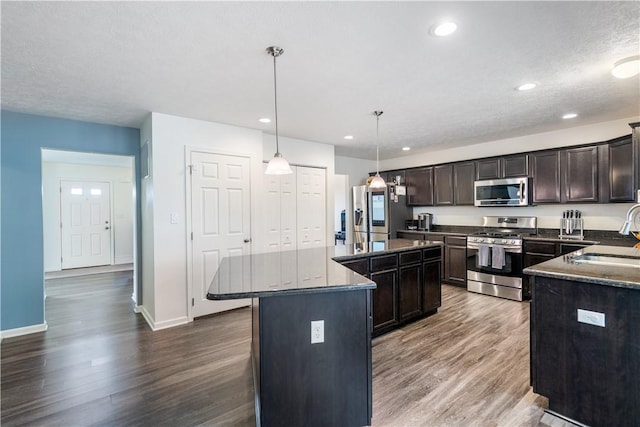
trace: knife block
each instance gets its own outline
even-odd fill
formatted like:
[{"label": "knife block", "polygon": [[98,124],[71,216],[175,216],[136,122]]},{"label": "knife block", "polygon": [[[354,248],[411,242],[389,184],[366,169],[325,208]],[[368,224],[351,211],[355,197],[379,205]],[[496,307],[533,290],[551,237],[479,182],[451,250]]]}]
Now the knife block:
[{"label": "knife block", "polygon": [[559,238],[564,239],[584,239],[583,222],[583,218],[561,218],[560,231]]}]

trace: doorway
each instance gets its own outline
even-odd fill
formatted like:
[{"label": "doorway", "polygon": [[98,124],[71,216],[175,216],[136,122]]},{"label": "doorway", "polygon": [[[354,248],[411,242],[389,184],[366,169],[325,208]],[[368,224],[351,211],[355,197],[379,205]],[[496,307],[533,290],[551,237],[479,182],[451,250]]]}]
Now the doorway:
[{"label": "doorway", "polygon": [[132,281],[131,297],[134,303],[134,310],[138,306],[136,251],[136,202],[134,156],[115,155],[47,149],[41,149],[42,188],[43,254],[45,278],[72,276],[87,276],[108,271],[131,271]]}]

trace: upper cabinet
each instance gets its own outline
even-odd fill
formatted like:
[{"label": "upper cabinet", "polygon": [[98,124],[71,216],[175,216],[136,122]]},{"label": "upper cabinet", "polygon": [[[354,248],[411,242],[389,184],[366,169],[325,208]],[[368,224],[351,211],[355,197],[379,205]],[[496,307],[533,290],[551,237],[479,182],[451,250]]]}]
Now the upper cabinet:
[{"label": "upper cabinet", "polygon": [[387,182],[396,182],[398,176],[407,189],[407,206],[461,206],[474,204],[474,181],[479,180],[521,177],[529,177],[531,181],[531,204],[635,202],[640,185],[640,122],[629,124],[633,129],[633,134],[603,142],[563,148],[558,148],[505,156],[463,161],[409,169],[380,172]]},{"label": "upper cabinet", "polygon": [[422,167],[424,168],[411,169],[405,170],[405,180],[407,196],[407,205],[414,206],[432,206],[434,201],[433,178],[433,167]]},{"label": "upper cabinet", "polygon": [[454,205],[453,164],[446,164],[444,165],[439,165],[434,167],[434,204],[439,206],[442,205]]},{"label": "upper cabinet", "polygon": [[531,165],[530,169],[532,177],[532,200],[534,204],[547,203],[560,203],[560,151],[543,151],[530,154],[530,161]]},{"label": "upper cabinet", "polygon": [[528,176],[528,154],[520,154],[501,157],[497,157],[477,160],[475,163],[477,180],[494,179]]},{"label": "upper cabinet", "polygon": [[599,193],[598,189],[599,179],[598,145],[584,147],[561,150],[561,169],[562,173],[561,190],[561,202],[575,203],[599,202]]},{"label": "upper cabinet", "polygon": [[475,162],[471,161],[467,162],[461,162],[453,164],[454,190],[454,197],[455,205],[474,205],[474,190],[475,168]]},{"label": "upper cabinet", "polygon": [[608,169],[609,187],[609,199],[613,202],[635,202],[635,193],[637,182],[634,186],[635,177],[637,173],[636,169],[639,155],[637,144],[634,144],[632,137],[627,137],[621,140],[608,143],[608,149],[609,165]]}]

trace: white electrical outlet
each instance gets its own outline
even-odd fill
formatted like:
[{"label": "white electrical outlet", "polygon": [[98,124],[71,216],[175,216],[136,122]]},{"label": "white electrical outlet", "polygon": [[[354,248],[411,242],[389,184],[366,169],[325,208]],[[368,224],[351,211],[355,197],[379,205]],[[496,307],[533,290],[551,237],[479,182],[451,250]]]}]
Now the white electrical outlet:
[{"label": "white electrical outlet", "polygon": [[578,309],[577,312],[577,318],[578,322],[589,324],[601,327],[605,327],[605,314],[603,313],[586,310]]},{"label": "white electrical outlet", "polygon": [[320,343],[324,343],[324,320],[318,320],[316,321],[311,321],[311,344]]}]

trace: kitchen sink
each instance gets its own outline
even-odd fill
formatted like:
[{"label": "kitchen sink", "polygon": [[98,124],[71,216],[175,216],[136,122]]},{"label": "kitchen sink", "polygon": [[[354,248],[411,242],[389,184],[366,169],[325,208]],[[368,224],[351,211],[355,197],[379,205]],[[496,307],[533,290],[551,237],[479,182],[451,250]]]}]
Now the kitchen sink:
[{"label": "kitchen sink", "polygon": [[620,267],[635,268],[640,269],[640,256],[621,255],[609,254],[587,253],[586,254],[578,255],[570,259],[570,263],[589,264]]}]

